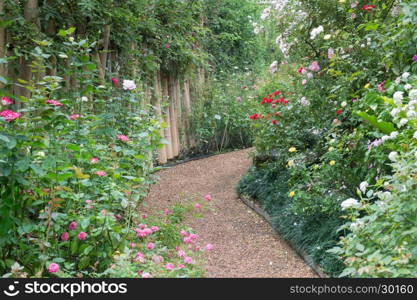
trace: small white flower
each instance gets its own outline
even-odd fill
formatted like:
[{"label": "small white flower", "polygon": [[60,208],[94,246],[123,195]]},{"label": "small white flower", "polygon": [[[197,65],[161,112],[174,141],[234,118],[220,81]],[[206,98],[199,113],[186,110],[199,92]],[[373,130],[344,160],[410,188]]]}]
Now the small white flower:
[{"label": "small white flower", "polygon": [[393,131],[390,135],[390,139],[395,139],[398,135],[399,133],[397,131]]},{"label": "small white flower", "polygon": [[406,84],[404,87],[405,90],[408,90],[412,88],[412,85],[410,84]]},{"label": "small white flower", "polygon": [[310,102],[304,97],[303,96],[300,100],[300,104],[303,106],[309,106],[310,104]]},{"label": "small white flower", "polygon": [[398,157],[398,153],[394,151],[392,152],[390,152],[388,156],[389,159],[394,162],[396,161]]},{"label": "small white flower", "polygon": [[132,90],[136,89],[136,85],[134,81],[132,80],[124,80],[123,83],[123,89],[126,90]]},{"label": "small white flower", "polygon": [[84,102],[88,102],[88,98],[86,96],[82,96],[84,97],[81,97],[81,101]]},{"label": "small white flower", "polygon": [[384,136],[381,138],[382,142],[385,142],[390,139],[390,136],[384,135],[386,136]]},{"label": "small white flower", "polygon": [[394,102],[397,106],[398,105],[402,104],[403,94],[403,92],[402,91],[399,91],[395,92],[393,96]]},{"label": "small white flower", "polygon": [[400,109],[396,108],[394,108],[390,113],[392,117],[395,117],[400,111]]},{"label": "small white flower", "polygon": [[406,112],[408,113],[406,114],[408,118],[412,118],[416,116],[417,115],[415,111],[414,110],[410,110]]},{"label": "small white flower", "polygon": [[410,76],[410,73],[409,72],[405,72],[402,74],[402,78],[405,80],[409,78],[408,77]]},{"label": "small white flower", "polygon": [[65,59],[69,57],[67,55],[63,53],[59,53],[58,55],[60,58],[64,58]]},{"label": "small white flower", "polygon": [[270,72],[273,73],[275,73],[277,70],[278,65],[278,61],[274,61],[270,66],[269,69],[270,67]]},{"label": "small white flower", "polygon": [[409,98],[412,100],[417,101],[417,89],[412,89],[414,90],[410,90],[409,93]]},{"label": "small white flower", "polygon": [[358,201],[358,200],[351,198],[350,198],[346,200],[341,203],[342,210],[344,210],[348,208],[355,207],[359,207],[360,205]]},{"label": "small white flower", "polygon": [[350,228],[353,232],[354,231],[360,228],[364,225],[364,222],[362,220],[358,220],[356,221],[352,223],[351,223]]},{"label": "small white flower", "polygon": [[311,39],[315,39],[317,35],[318,35],[324,31],[324,30],[323,26],[320,25],[319,27],[315,28],[311,31],[310,36]]},{"label": "small white flower", "polygon": [[401,127],[408,123],[408,119],[404,118],[403,117],[400,121],[399,126]]},{"label": "small white flower", "polygon": [[343,108],[347,106],[347,102],[345,101],[344,100],[341,104],[341,105]]},{"label": "small white flower", "polygon": [[362,181],[364,182],[361,182],[359,187],[363,194],[364,193],[365,193],[367,188],[369,185],[367,181]]},{"label": "small white flower", "polygon": [[311,79],[312,78],[315,76],[310,72],[308,73],[307,74],[307,78]]},{"label": "small white flower", "polygon": [[400,84],[401,82],[401,77],[397,77],[395,80],[396,85],[397,84]]},{"label": "small white flower", "polygon": [[69,37],[69,41],[72,42],[74,42],[75,38],[74,40],[74,37]]},{"label": "small white flower", "polygon": [[329,40],[331,38],[331,34],[327,34],[322,38],[325,40]]},{"label": "small white flower", "polygon": [[[413,137],[415,139],[417,139],[417,131],[415,131]],[[417,152],[416,153],[417,155]]]},{"label": "small white flower", "polygon": [[392,199],[392,194],[390,192],[386,191],[382,193],[379,196],[380,199],[385,200],[387,201]]}]

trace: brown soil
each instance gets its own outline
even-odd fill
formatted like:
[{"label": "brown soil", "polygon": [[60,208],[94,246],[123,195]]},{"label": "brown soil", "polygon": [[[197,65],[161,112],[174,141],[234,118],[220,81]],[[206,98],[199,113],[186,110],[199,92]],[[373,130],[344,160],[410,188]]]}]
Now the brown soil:
[{"label": "brown soil", "polygon": [[[193,161],[162,170],[157,174],[160,178],[157,184],[152,186],[147,202],[148,206],[145,210],[162,210],[177,202],[185,202],[193,198],[203,205],[204,217],[198,219],[190,217],[184,222],[198,233],[203,244],[210,243],[214,245],[215,249],[205,254],[207,277],[239,277],[318,277],[284,240],[279,237],[265,220],[246,206],[237,196],[235,188],[241,176],[246,173],[252,162],[248,155],[251,150],[242,150]],[[214,199],[208,203],[202,198],[206,194],[211,194]]]}]

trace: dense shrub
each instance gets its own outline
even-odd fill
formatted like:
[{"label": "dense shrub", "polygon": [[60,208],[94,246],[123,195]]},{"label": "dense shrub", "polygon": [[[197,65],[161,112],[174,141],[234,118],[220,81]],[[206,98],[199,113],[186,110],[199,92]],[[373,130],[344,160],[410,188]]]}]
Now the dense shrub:
[{"label": "dense shrub", "polygon": [[[260,88],[259,104],[251,117],[258,168],[273,169],[276,174],[286,174],[287,195],[272,202],[275,208],[288,201],[291,214],[282,217],[292,220],[292,213],[299,218],[298,224],[319,219],[323,232],[334,232],[325,238],[327,250],[336,245],[341,235],[340,247],[330,251],[331,257],[336,253],[347,266],[340,276],[382,276],[387,277],[416,276],[413,261],[416,255],[415,245],[402,236],[414,235],[415,218],[394,217],[396,213],[403,214],[403,198],[411,205],[417,200],[415,175],[411,170],[415,163],[412,158],[415,151],[416,131],[415,73],[416,69],[415,34],[416,7],[413,1],[381,1],[373,5],[363,1],[279,1],[271,7],[264,10],[262,17],[267,23],[264,28],[275,33],[281,53],[270,66],[271,75]],[[327,262],[314,255],[315,240],[310,241],[296,240],[295,244],[306,249],[326,270],[336,276],[341,270],[339,262],[337,268],[328,268]],[[247,188],[241,191],[251,195],[256,186],[247,182],[259,178],[250,176],[242,181]],[[362,229],[348,222],[336,234],[336,227],[347,220],[369,224]],[[255,195],[262,204],[269,205],[269,194]],[[303,228],[300,235],[310,236],[315,227],[311,225]],[[359,203],[358,198],[362,198],[361,210],[346,209]],[[270,185],[277,184],[279,179],[269,178]],[[284,234],[290,229],[277,226]],[[391,243],[385,247],[388,239]]]}]

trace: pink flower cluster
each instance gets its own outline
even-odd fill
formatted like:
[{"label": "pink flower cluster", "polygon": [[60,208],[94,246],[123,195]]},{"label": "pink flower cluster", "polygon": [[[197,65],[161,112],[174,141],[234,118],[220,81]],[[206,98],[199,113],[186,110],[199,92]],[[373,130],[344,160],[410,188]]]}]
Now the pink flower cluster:
[{"label": "pink flower cluster", "polygon": [[7,97],[2,97],[1,100],[2,105],[6,106],[9,105],[13,104],[13,100],[12,100]]},{"label": "pink flower cluster", "polygon": [[117,136],[117,137],[120,141],[127,142],[129,141],[129,138],[125,135],[120,134],[118,135]]},{"label": "pink flower cluster", "polygon": [[138,228],[136,228],[134,229],[137,234],[137,237],[142,238],[144,238],[150,235],[155,232],[159,231],[159,227],[157,226],[153,226],[150,228],[149,228],[144,224],[139,224]]},{"label": "pink flower cluster", "polygon": [[2,117],[8,122],[10,122],[21,117],[21,113],[15,112],[11,110],[5,110],[1,112],[0,113],[0,117]]},{"label": "pink flower cluster", "polygon": [[53,106],[58,106],[56,107],[60,106],[64,106],[63,105],[61,102],[54,100],[47,100],[46,103]]}]

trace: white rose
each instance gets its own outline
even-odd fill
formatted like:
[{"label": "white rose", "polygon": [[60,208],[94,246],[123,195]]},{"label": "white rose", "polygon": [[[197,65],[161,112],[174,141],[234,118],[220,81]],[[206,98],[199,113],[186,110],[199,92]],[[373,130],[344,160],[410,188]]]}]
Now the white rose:
[{"label": "white rose", "polygon": [[390,135],[390,139],[395,139],[398,135],[399,133],[396,131],[392,132]]},{"label": "white rose", "polygon": [[388,157],[391,161],[395,162],[396,161],[398,157],[398,153],[394,151],[390,153],[389,153]]},{"label": "white rose", "polygon": [[363,194],[364,193],[365,193],[368,186],[369,186],[368,182],[364,181],[362,182],[361,182],[359,187]]},{"label": "white rose", "polygon": [[412,89],[414,90],[410,90],[409,93],[409,97],[412,101],[413,100],[417,101],[417,89]]},{"label": "white rose", "polygon": [[394,117],[401,111],[397,108],[394,108],[390,113],[392,117]]},{"label": "white rose", "polygon": [[344,210],[348,208],[355,207],[359,207],[360,205],[358,201],[358,200],[351,198],[350,198],[346,200],[341,203],[342,210]]},{"label": "white rose", "polygon": [[404,87],[404,89],[408,90],[412,88],[411,84],[406,84]]},{"label": "white rose", "polygon": [[406,115],[407,115],[408,118],[412,118],[416,116],[416,112],[413,110],[409,110]]},{"label": "white rose", "polygon": [[329,40],[331,38],[331,34],[327,34],[323,37],[324,39],[325,40]]},{"label": "white rose", "polygon": [[400,121],[399,126],[401,127],[408,123],[408,119],[404,118],[403,117]]},{"label": "white rose", "polygon": [[341,105],[343,108],[347,106],[347,102],[345,101],[344,100],[341,104]]},{"label": "white rose", "polygon": [[409,72],[404,72],[402,75],[402,77],[405,81],[410,75],[410,73]]},{"label": "white rose", "polygon": [[394,102],[396,105],[400,105],[402,102],[403,97],[403,93],[402,91],[399,91],[395,92],[393,96]]},{"label": "white rose", "polygon": [[124,80],[123,83],[123,89],[126,90],[132,90],[136,89],[136,85],[134,81],[132,80]]}]

